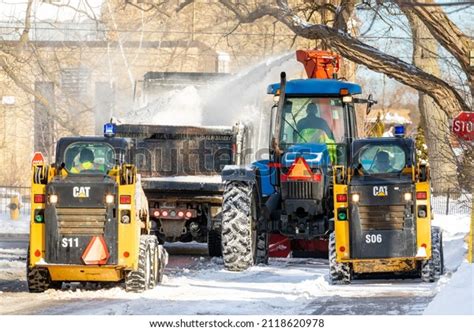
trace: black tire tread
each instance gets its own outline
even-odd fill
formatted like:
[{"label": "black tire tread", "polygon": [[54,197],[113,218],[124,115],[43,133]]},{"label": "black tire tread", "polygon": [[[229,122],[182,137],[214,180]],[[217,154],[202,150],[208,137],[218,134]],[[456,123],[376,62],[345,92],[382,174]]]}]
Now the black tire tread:
[{"label": "black tire tread", "polygon": [[226,184],[223,200],[222,221],[222,252],[225,269],[233,271],[242,271],[247,269],[255,263],[252,249],[252,241],[251,224],[252,220],[251,210],[253,185],[243,182],[232,181]]}]

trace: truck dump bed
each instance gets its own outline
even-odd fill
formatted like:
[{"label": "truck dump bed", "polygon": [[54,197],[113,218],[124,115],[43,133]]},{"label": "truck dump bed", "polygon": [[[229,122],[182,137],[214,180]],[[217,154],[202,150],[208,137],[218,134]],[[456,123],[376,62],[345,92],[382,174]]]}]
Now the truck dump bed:
[{"label": "truck dump bed", "polygon": [[132,157],[142,178],[142,185],[149,198],[171,198],[176,196],[183,200],[191,199],[194,201],[214,195],[221,195],[223,188],[220,173],[224,166],[235,163],[235,150],[237,135],[237,131],[230,127],[208,127],[174,126],[121,124],[117,126],[117,137],[133,138]]}]

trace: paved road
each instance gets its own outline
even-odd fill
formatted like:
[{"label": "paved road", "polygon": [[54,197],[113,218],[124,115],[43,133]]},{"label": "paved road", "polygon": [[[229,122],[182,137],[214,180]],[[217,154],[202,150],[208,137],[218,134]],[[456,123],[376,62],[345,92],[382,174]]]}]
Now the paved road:
[{"label": "paved road", "polygon": [[[172,244],[166,246],[171,258],[165,272],[169,281],[156,291],[156,298],[151,294],[153,301],[159,299],[156,307],[171,307],[163,313],[172,314],[177,312],[172,307],[177,304],[189,314],[202,313],[200,304],[196,306],[196,302],[205,301],[221,307],[231,304],[226,293],[234,293],[229,296],[239,304],[246,302],[258,293],[268,293],[276,298],[269,301],[261,298],[255,299],[255,304],[268,306],[268,314],[274,313],[283,307],[288,296],[297,296],[302,304],[296,313],[321,315],[328,314],[421,314],[432,299],[435,293],[436,284],[421,283],[419,279],[365,280],[356,280],[351,286],[329,286],[325,281],[313,283],[315,279],[324,279],[328,271],[327,260],[313,259],[273,259],[268,267],[258,267],[254,272],[236,273],[222,272],[221,259],[212,259],[207,256],[206,244]],[[86,291],[86,292],[57,291],[41,294],[31,294],[27,292],[25,273],[26,254],[28,242],[26,238],[13,239],[0,237],[0,294],[3,303],[0,308],[0,314],[33,314],[37,313],[68,314],[82,313],[77,304],[78,300],[87,304],[85,308],[100,302],[100,307],[116,307],[111,309],[114,313],[134,314],[141,310],[127,309],[135,303],[124,292],[111,290],[103,292]],[[247,305],[243,304],[238,314],[252,314],[252,310],[246,309]],[[302,293],[297,285],[306,283],[311,284],[306,293],[304,285]],[[189,301],[180,301],[183,296],[188,297],[190,290],[194,293]],[[209,313],[226,313],[210,307]],[[212,289],[213,295],[210,301],[208,289]],[[240,301],[234,298],[240,295]],[[147,313],[156,314],[156,310]],[[184,276],[186,281],[180,281]],[[296,290],[290,290],[294,285]],[[93,310],[85,313],[95,313]]]}]

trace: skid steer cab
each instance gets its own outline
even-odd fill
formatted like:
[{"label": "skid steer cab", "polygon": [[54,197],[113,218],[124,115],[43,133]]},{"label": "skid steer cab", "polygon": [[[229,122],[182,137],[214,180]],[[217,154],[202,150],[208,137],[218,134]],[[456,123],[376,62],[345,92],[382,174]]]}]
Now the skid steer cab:
[{"label": "skid steer cab", "polygon": [[440,229],[431,225],[430,186],[428,166],[417,162],[413,140],[401,137],[360,139],[353,142],[351,148],[351,160],[348,167],[334,166],[334,232],[330,233],[329,252],[330,278],[333,283],[350,283],[355,275],[371,273],[381,273],[410,274],[418,276],[425,282],[432,282],[438,280],[443,271],[442,235]]},{"label": "skid steer cab", "polygon": [[148,204],[144,194],[134,165],[127,163],[129,156],[129,144],[126,139],[112,137],[113,130],[107,137],[73,137],[61,138],[57,143],[55,163],[49,165],[38,163],[33,165],[31,222],[27,274],[29,292],[42,292],[50,288],[61,288],[63,282],[124,282],[126,290],[138,292],[151,288],[160,283],[163,276],[163,270],[167,262],[167,254],[155,237],[150,235],[150,223],[148,213]]}]

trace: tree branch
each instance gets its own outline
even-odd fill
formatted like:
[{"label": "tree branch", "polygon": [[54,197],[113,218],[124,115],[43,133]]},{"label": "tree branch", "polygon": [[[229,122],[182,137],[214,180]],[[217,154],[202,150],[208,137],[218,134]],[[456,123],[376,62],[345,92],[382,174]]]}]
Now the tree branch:
[{"label": "tree branch", "polygon": [[444,11],[438,6],[428,6],[412,5],[418,3],[412,0],[394,0],[405,14],[412,13],[418,17],[428,29],[433,37],[450,53],[459,61],[464,71],[468,72],[469,68],[469,53],[472,40],[466,35],[449,19]]},{"label": "tree branch", "polygon": [[470,111],[470,107],[454,88],[442,80],[422,70],[411,64],[389,55],[352,37],[345,33],[321,24],[312,24],[304,20],[293,12],[284,0],[277,1],[277,5],[260,5],[256,10],[246,13],[241,10],[229,0],[219,0],[220,3],[233,12],[241,23],[251,23],[265,16],[273,16],[301,37],[313,40],[323,39],[328,46],[349,60],[365,66],[374,71],[385,74],[404,84],[430,95],[443,110],[449,115],[456,113],[460,110]]}]

